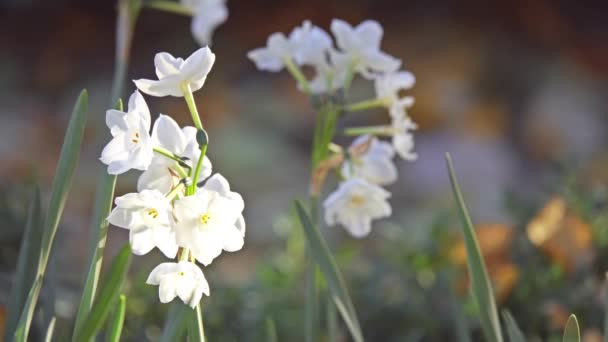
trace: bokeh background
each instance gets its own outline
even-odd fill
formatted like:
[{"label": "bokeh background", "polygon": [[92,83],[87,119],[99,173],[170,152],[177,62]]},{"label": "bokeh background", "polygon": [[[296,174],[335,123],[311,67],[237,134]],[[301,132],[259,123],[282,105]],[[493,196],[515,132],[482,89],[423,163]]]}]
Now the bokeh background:
[{"label": "bokeh background", "polygon": [[[217,341],[263,340],[266,318],[275,320],[281,341],[303,339],[304,240],[288,216],[292,199],[307,195],[308,157],[315,112],[287,74],[260,73],[245,56],[248,50],[264,45],[269,33],[289,31],[306,19],[328,30],[331,18],[342,18],[354,25],[365,19],[376,19],[385,27],[383,50],[404,60],[404,67],[416,74],[417,84],[411,92],[417,101],[410,113],[421,128],[416,132],[417,162],[399,162],[400,180],[391,187],[394,216],[377,224],[367,240],[354,240],[338,227],[324,229],[349,284],[368,341],[437,341],[451,339],[466,325],[479,338],[475,310],[466,293],[465,258],[443,158],[445,152],[451,152],[502,307],[510,309],[528,335],[548,340],[559,335],[569,311],[577,313],[588,342],[601,337],[608,250],[607,209],[608,9],[607,2],[527,1],[429,1],[229,0],[230,19],[215,32],[212,48],[218,58],[204,88],[194,95],[212,141],[208,153],[215,166],[245,198],[248,227],[245,248],[239,253],[225,253],[205,271],[213,293],[204,303],[208,336]],[[17,255],[31,182],[38,181],[48,193],[71,107],[81,87],[89,89],[91,110],[77,174],[57,236],[43,300],[52,304],[66,332],[79,299],[87,258],[89,219],[97,176],[103,169],[97,158],[108,137],[104,117],[113,71],[115,18],[114,1],[68,1],[4,0],[0,1],[0,303],[6,303]],[[134,36],[129,79],[153,77],[153,54],[163,51],[185,57],[198,48],[190,33],[190,18],[143,9]],[[157,253],[135,259],[128,288],[129,301],[125,338],[131,342],[157,339],[166,308],[158,303],[154,288],[142,285],[150,269],[163,258]],[[153,114],[171,114],[181,125],[190,124],[187,107],[181,98],[146,98]],[[111,227],[107,257],[112,256],[127,240],[127,232]],[[133,191],[137,173],[133,172],[118,179],[117,194]],[[373,96],[371,85],[360,80],[354,83],[353,95],[361,99]],[[386,113],[369,112],[367,120],[385,120]],[[343,325],[341,340],[349,340]],[[125,96],[135,89],[129,82]]]}]

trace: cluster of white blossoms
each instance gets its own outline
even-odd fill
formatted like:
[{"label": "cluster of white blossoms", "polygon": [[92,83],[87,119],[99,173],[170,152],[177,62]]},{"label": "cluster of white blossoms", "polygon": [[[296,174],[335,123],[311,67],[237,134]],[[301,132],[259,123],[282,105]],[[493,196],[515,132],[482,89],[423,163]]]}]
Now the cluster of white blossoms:
[{"label": "cluster of white blossoms", "polygon": [[[387,109],[391,123],[383,126],[357,127],[349,131],[362,135],[355,139],[348,151],[339,170],[341,181],[337,190],[330,194],[324,202],[325,220],[328,225],[342,224],[354,237],[365,237],[371,230],[372,220],[391,216],[391,208],[388,201],[390,193],[381,187],[396,182],[398,171],[392,159],[397,155],[405,160],[415,160],[413,132],[417,127],[406,112],[414,103],[413,97],[399,94],[413,87],[415,79],[411,72],[400,70],[402,61],[380,50],[383,29],[377,21],[367,20],[354,27],[342,20],[334,19],[330,28],[335,40],[335,47],[331,36],[326,31],[306,21],[287,36],[282,33],[274,33],[267,39],[267,46],[250,51],[248,56],[260,70],[278,72],[285,68],[295,77],[301,90],[312,96],[329,95],[347,91],[354,76],[361,75],[364,79],[374,82],[375,98],[350,105],[341,103],[344,113],[378,107]],[[302,71],[301,67],[313,68],[314,76],[308,79]],[[389,137],[391,142],[382,141],[377,137]]]},{"label": "cluster of white blossoms", "polygon": [[[111,224],[129,230],[130,245],[134,254],[143,255],[157,248],[167,257],[178,261],[160,264],[150,273],[147,283],[159,286],[159,296],[162,303],[170,302],[177,296],[187,304],[195,308],[203,294],[209,295],[209,286],[196,261],[207,266],[224,251],[239,251],[244,244],[245,222],[243,217],[244,201],[238,193],[231,191],[228,181],[218,173],[212,175],[212,163],[206,155],[208,134],[203,130],[191,92],[201,88],[215,60],[215,56],[207,46],[200,49],[184,60],[165,53],[158,53],[154,59],[158,80],[134,80],[138,89],[130,97],[127,111],[111,110],[106,111],[106,122],[113,138],[102,151],[100,160],[106,164],[108,173],[118,175],[134,169],[143,171],[137,180],[137,193],[129,193],[115,199],[115,207],[107,219]],[[185,98],[192,115],[196,127],[188,126],[182,128],[169,116],[160,114],[152,126],[149,108],[139,91],[154,96],[173,96]]]}]

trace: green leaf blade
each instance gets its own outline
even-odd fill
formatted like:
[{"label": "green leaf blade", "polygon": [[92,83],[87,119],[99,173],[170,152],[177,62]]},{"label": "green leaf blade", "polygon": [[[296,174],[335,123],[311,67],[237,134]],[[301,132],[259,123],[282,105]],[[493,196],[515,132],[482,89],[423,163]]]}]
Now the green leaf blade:
[{"label": "green leaf blade", "polygon": [[38,277],[31,288],[28,295],[26,304],[25,305],[16,328],[13,341],[18,342],[22,342],[27,341],[32,319],[34,314],[34,310],[36,306],[36,301],[39,295],[42,284],[42,278]]},{"label": "green leaf blade", "polygon": [[108,274],[101,284],[99,294],[95,300],[92,308],[82,325],[81,329],[75,332],[73,341],[83,342],[84,341],[90,341],[96,335],[103,325],[112,307],[119,297],[127,274],[131,259],[131,250],[128,244],[121,249],[121,250],[114,259]]},{"label": "green leaf blade", "polygon": [[526,342],[526,339],[514,318],[508,310],[503,310],[502,315],[505,326],[507,333],[510,342]]},{"label": "green leaf blade", "polygon": [[180,341],[182,338],[186,329],[188,321],[188,316],[190,308],[184,304],[178,301],[172,303],[168,313],[166,322],[160,340],[162,342],[167,342]]},{"label": "green leaf blade", "polygon": [[566,324],[563,336],[563,342],[580,342],[580,331],[578,322],[576,316],[573,314],[571,314]]},{"label": "green leaf blade", "polygon": [[485,336],[486,340],[493,342],[502,342],[503,340],[497,308],[491,283],[487,271],[484,260],[479,247],[472,222],[470,218],[455,174],[450,155],[446,153],[446,159],[449,176],[454,196],[458,205],[459,212],[462,223],[462,228],[467,254],[467,261],[471,282],[472,294],[479,310],[482,329]]},{"label": "green leaf blade", "polygon": [[124,294],[120,294],[118,306],[115,312],[108,331],[107,340],[109,342],[119,342],[122,333],[122,329],[124,324],[124,320],[126,308],[126,298]]},{"label": "green leaf blade", "polygon": [[295,201],[295,206],[301,225],[307,238],[312,255],[324,276],[330,291],[330,295],[347,326],[354,340],[357,342],[363,341],[363,337],[353,304],[347,291],[344,281],[332,256],[327,245],[316,228],[307,212],[299,201]]}]

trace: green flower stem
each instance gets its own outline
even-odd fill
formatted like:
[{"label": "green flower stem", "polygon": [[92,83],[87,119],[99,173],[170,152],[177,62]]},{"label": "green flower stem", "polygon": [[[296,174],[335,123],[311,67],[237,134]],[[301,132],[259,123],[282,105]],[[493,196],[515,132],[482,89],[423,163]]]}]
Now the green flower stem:
[{"label": "green flower stem", "polygon": [[202,305],[199,301],[199,303],[196,307],[196,317],[197,325],[198,337],[198,341],[203,342],[205,342],[205,338],[203,322],[202,309]]},{"label": "green flower stem", "polygon": [[190,168],[180,157],[165,149],[161,147],[154,147],[153,150],[157,153],[166,157],[176,162],[175,168],[178,173],[180,177],[184,178],[188,177],[188,173],[186,172],[182,166],[182,165],[188,168]]},{"label": "green flower stem", "polygon": [[395,133],[391,126],[365,126],[363,127],[352,127],[344,129],[343,134],[347,136],[355,136],[368,134],[376,136],[391,136]]},{"label": "green flower stem", "polygon": [[299,67],[293,61],[290,57],[283,58],[283,63],[285,64],[286,68],[289,72],[296,80],[300,85],[305,93],[310,94],[311,90],[310,89],[310,85],[307,79]]},{"label": "green flower stem", "polygon": [[193,187],[194,191],[195,191],[197,186],[204,159],[206,154],[208,144],[204,144],[201,150],[201,152],[194,173],[193,178],[193,182],[191,186]]},{"label": "green flower stem", "polygon": [[188,261],[190,252],[189,249],[185,248],[182,248],[181,254],[179,254],[178,259],[178,261]]},{"label": "green flower stem", "polygon": [[170,201],[177,196],[184,187],[184,183],[182,182],[181,182],[171,190],[166,196],[166,198]]},{"label": "green flower stem", "polygon": [[193,122],[196,128],[203,131],[203,126],[194,100],[191,88],[189,83],[184,83],[181,87],[185,100],[187,104],[192,117]]},{"label": "green flower stem", "polygon": [[183,6],[179,3],[174,1],[158,0],[151,1],[145,1],[144,4],[145,7],[158,10],[180,15],[188,16],[192,16],[193,12],[189,9]]},{"label": "green flower stem", "polygon": [[386,106],[387,102],[385,99],[381,98],[376,98],[372,99],[366,100],[345,106],[344,109],[345,110],[349,112],[363,111],[364,110],[382,107]]}]

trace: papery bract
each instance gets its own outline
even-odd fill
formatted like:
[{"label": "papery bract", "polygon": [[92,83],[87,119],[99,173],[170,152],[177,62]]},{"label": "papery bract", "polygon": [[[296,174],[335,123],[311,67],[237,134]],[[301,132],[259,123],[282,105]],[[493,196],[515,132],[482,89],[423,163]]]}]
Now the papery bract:
[{"label": "papery bract", "polygon": [[341,183],[337,189],[327,197],[323,204],[325,211],[325,221],[330,226],[337,224],[344,226],[349,233],[355,237],[360,238],[366,236],[371,232],[371,220],[387,217],[391,215],[391,207],[387,200],[390,196],[389,192],[376,185],[359,178],[351,178]]},{"label": "papery bract", "polygon": [[383,33],[383,29],[378,22],[371,20],[364,21],[354,28],[346,22],[338,19],[334,19],[331,24],[331,30],[336,40],[336,43],[340,50],[332,58],[335,62],[340,63],[350,64],[354,70],[360,73],[367,78],[372,78],[378,73],[394,72],[400,67],[401,61],[379,50]]},{"label": "papery bract", "polygon": [[181,0],[182,5],[192,11],[193,17],[191,25],[191,29],[194,37],[200,45],[208,45],[211,41],[214,30],[228,18],[228,10],[226,4],[226,0]]},{"label": "papery bract", "polygon": [[106,113],[106,125],[110,130],[113,138],[105,147],[101,154],[100,160],[108,166],[107,173],[116,175],[121,174],[131,169],[146,170],[152,161],[153,153],[153,148],[149,134],[150,126],[150,115],[148,107],[145,101],[139,92],[135,91],[131,96],[129,100],[127,113],[116,110],[108,110]]},{"label": "papery bract", "polygon": [[175,258],[178,248],[173,227],[172,207],[168,199],[160,192],[156,190],[144,190],[138,193],[130,193],[116,198],[115,201],[116,206],[112,211],[108,217],[108,221],[112,224],[122,228],[129,229],[130,233],[129,238],[132,250],[134,254],[141,255],[148,253],[155,247],[159,248],[163,254],[170,258]]},{"label": "papery bract", "polygon": [[215,175],[207,180],[206,184],[193,195],[175,200],[174,212],[177,222],[176,229],[178,245],[189,249],[198,261],[205,265],[210,264],[223,250],[230,251],[236,251],[242,248],[245,227],[242,215],[244,204],[242,197],[237,193],[230,191],[228,183],[223,177]]},{"label": "papery bract", "polygon": [[[171,117],[161,114],[154,124],[151,137],[154,146],[162,148],[172,153],[177,156],[184,158],[184,163],[192,168],[195,167],[200,155],[200,149],[196,137],[196,128],[188,126],[181,129],[178,125]],[[179,182],[180,178],[175,169],[177,162],[159,154],[155,154],[150,167],[143,173],[139,177],[137,186],[139,191],[146,189],[156,189],[164,193],[168,193]],[[198,178],[202,180],[210,176],[212,171],[212,164],[206,155]]]},{"label": "papery bract", "polygon": [[159,286],[159,298],[162,303],[167,303],[172,301],[175,297],[179,297],[183,302],[193,308],[200,302],[203,294],[209,296],[210,292],[209,285],[202,271],[196,264],[186,261],[181,261],[177,263],[163,263],[155,267],[150,274],[146,282],[147,284]]},{"label": "papery bract", "polygon": [[156,54],[154,61],[158,80],[139,79],[134,81],[139,90],[149,95],[161,97],[167,96],[184,97],[183,86],[188,84],[192,92],[198,90],[203,86],[207,76],[211,69],[215,60],[215,56],[208,47],[203,47],[195,52],[185,60],[181,58],[175,58],[171,54],[164,52]]},{"label": "papery bract", "polygon": [[380,185],[387,185],[395,182],[398,176],[398,172],[393,160],[395,152],[391,144],[377,139],[377,138],[366,135],[356,138],[351,145],[351,150],[356,149],[365,144],[368,146],[363,154],[352,154],[350,158],[342,165],[342,174],[347,178],[362,178],[372,183]]}]

